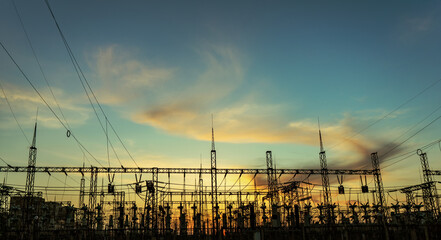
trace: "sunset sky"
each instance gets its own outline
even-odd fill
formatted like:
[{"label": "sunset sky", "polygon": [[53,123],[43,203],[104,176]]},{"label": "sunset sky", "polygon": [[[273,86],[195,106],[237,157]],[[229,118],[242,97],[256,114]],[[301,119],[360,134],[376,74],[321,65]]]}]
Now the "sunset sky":
[{"label": "sunset sky", "polygon": [[[319,168],[318,117],[320,121],[329,168],[359,169],[371,167],[369,153],[378,152],[381,162],[385,187],[421,184],[421,167],[418,155],[406,155],[441,138],[441,66],[441,2],[434,1],[217,1],[54,1],[49,3],[62,31],[79,65],[108,118],[137,164],[143,167],[200,167],[209,167],[210,162],[212,114],[214,121],[218,168],[265,168],[265,151],[272,150],[278,168]],[[115,135],[109,131],[109,138],[119,159],[111,149],[107,158],[107,138],[91,106],[45,2],[20,0],[14,2],[56,101],[44,79],[11,0],[0,2],[0,41],[61,120],[93,156],[83,152],[73,138],[66,137],[66,130],[48,108],[16,67],[4,50],[0,47],[0,83],[4,91],[0,93],[0,157],[13,166],[26,166],[29,146],[8,106],[7,98],[27,138],[31,139],[35,117],[38,107],[37,166],[79,166],[83,164],[99,166],[94,157],[104,166],[136,166]],[[441,146],[435,144],[426,150],[432,169],[441,169]],[[24,185],[25,174],[8,174],[8,182]],[[36,174],[36,184],[47,185],[48,174]],[[77,186],[78,175],[71,175],[66,184]],[[94,105],[105,129],[106,121],[98,106]],[[125,182],[134,182],[134,176],[126,176]],[[64,182],[64,173],[55,176]],[[356,177],[352,184],[357,187],[360,183]],[[54,185],[62,183],[50,179]],[[0,173],[2,181],[7,174]],[[331,176],[332,185],[337,183]]]}]

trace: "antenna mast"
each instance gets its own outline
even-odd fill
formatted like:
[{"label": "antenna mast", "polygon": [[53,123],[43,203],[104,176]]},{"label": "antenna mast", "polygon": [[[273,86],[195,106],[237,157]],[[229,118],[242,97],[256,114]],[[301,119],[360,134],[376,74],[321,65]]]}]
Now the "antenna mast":
[{"label": "antenna mast", "polygon": [[320,122],[318,118],[319,135],[320,145],[320,153],[319,153],[321,172],[322,179],[323,193],[323,202],[326,210],[325,211],[325,215],[328,223],[331,223],[333,220],[331,216],[331,203],[332,201],[330,193],[330,186],[328,172],[327,164],[326,153],[324,149],[322,135],[321,136]]},{"label": "antenna mast", "polygon": [[211,183],[212,203],[212,211],[213,235],[217,234],[218,226],[218,213],[219,205],[218,207],[217,188],[217,175],[216,171],[217,167],[216,158],[216,154],[214,137],[213,116],[212,114],[212,140],[211,161]]},{"label": "antenna mast", "polygon": [[[26,196],[30,196],[29,197],[33,196],[34,192],[35,171],[36,161],[37,151],[36,144],[36,140],[37,122],[35,122],[33,137],[32,143],[29,149],[28,167],[27,171],[26,186]],[[38,109],[37,111],[37,116],[38,114]]]}]

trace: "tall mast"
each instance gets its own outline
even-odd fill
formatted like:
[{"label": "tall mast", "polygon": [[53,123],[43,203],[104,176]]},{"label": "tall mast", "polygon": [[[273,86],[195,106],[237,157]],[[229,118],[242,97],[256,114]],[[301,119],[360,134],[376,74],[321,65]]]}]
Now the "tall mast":
[{"label": "tall mast", "polygon": [[35,171],[36,161],[37,151],[36,144],[36,140],[37,122],[35,122],[33,137],[32,143],[29,149],[28,167],[27,171],[26,186],[26,195],[28,196],[32,196],[34,192]]},{"label": "tall mast", "polygon": [[219,209],[217,198],[217,177],[216,170],[217,166],[216,159],[216,154],[214,137],[213,116],[212,114],[212,139],[211,160],[211,183],[212,203],[212,217],[213,231],[213,235],[217,233],[218,227],[218,217],[217,219],[218,213],[218,207]]},{"label": "tall mast", "polygon": [[331,216],[330,209],[331,201],[332,203],[330,192],[330,186],[328,172],[327,164],[326,153],[324,149],[322,136],[320,127],[320,123],[318,120],[319,130],[320,150],[319,156],[320,160],[321,174],[322,178],[323,194],[323,202],[326,210],[325,212],[326,218],[329,224],[332,221]]}]

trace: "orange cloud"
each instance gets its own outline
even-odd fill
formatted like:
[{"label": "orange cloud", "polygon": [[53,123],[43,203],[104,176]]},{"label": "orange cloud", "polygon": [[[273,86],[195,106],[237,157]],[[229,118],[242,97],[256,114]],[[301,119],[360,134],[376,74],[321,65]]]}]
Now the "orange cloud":
[{"label": "orange cloud", "polygon": [[[318,127],[315,119],[299,119],[293,120],[292,111],[289,105],[266,103],[262,104],[259,98],[262,94],[252,90],[242,92],[246,70],[243,58],[234,48],[223,46],[211,45],[198,52],[205,65],[198,73],[194,74],[194,79],[176,79],[177,68],[154,68],[142,63],[114,46],[105,49],[101,49],[97,55],[97,73],[103,84],[100,90],[100,98],[104,97],[108,104],[119,104],[125,102],[131,106],[122,113],[136,123],[147,124],[163,130],[168,133],[199,140],[210,140],[211,113],[215,113],[216,141],[243,143],[289,143],[314,146],[318,146]],[[354,136],[360,122],[364,124],[371,120],[364,116],[380,116],[371,111],[358,118],[347,114],[341,120],[322,126],[322,132],[326,146],[333,146],[338,153],[344,153],[344,160],[336,160],[333,164],[341,166],[363,167],[369,160],[369,153],[379,151],[389,143],[388,139],[379,140],[371,137],[360,135],[346,139],[347,136]]]}]

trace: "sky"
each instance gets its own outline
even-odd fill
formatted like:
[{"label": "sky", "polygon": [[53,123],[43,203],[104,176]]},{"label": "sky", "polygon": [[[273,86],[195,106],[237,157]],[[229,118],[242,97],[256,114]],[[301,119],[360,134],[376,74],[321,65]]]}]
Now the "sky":
[{"label": "sky", "polygon": [[[19,17],[12,1],[0,1],[0,41],[57,116],[47,107],[4,50],[0,49],[0,83],[3,90],[0,95],[0,157],[13,166],[26,166],[33,127],[38,109],[37,166],[93,166],[192,167],[209,167],[212,122],[214,126],[218,168],[265,168],[265,151],[271,150],[278,168],[319,168],[319,118],[329,169],[367,169],[371,168],[370,153],[378,152],[382,166],[384,185],[389,188],[421,183],[421,165],[415,150],[440,139],[441,77],[441,2],[434,1],[207,1],[48,1],[67,42],[106,117],[94,101],[95,114],[45,2],[17,0],[15,4]],[[36,174],[36,184],[77,185],[80,175],[54,175],[58,181],[44,174]],[[425,148],[432,169],[441,169],[441,148],[438,143]],[[25,174],[0,173],[1,177],[16,185],[25,184]],[[81,148],[72,136],[68,137],[61,121],[91,154]],[[360,181],[356,178],[349,178],[346,183],[358,189]],[[125,176],[122,182],[134,182],[134,176]],[[108,139],[115,150],[109,149],[105,128],[109,130]],[[337,186],[336,179],[333,175],[330,184]],[[112,124],[118,136],[110,130]]]}]

